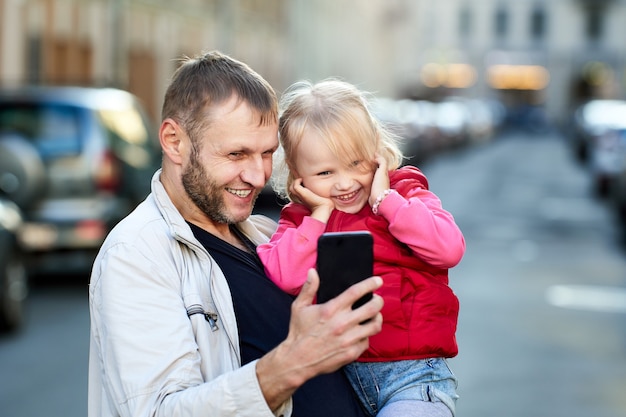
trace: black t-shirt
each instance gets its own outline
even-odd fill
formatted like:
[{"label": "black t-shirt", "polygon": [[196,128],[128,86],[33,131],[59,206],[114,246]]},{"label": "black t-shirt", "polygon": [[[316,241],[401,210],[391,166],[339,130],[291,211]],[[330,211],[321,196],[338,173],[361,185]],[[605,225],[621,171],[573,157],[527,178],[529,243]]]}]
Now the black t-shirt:
[{"label": "black t-shirt", "polygon": [[[263,267],[251,243],[233,227],[233,229],[250,247],[253,253],[242,251],[194,225],[190,224],[194,234],[220,266],[228,282],[233,300],[234,310],[238,326],[242,364],[244,364],[259,358],[272,349],[287,337],[291,304],[294,298],[281,290],[265,275]],[[342,370],[330,374],[321,375],[309,381],[299,388],[293,396],[294,406],[293,417],[366,417],[362,408]]]}]

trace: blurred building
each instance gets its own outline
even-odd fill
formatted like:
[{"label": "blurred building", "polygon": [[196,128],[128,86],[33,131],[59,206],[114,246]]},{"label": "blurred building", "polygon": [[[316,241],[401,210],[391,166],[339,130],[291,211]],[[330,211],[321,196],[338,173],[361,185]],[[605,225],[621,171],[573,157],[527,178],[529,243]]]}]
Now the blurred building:
[{"label": "blurred building", "polygon": [[542,108],[551,119],[562,121],[572,105],[591,96],[623,96],[626,53],[626,0],[221,0],[0,0],[0,86],[31,83],[48,84],[108,85],[127,89],[140,97],[155,119],[159,117],[160,101],[178,58],[204,50],[219,49],[248,63],[270,81],[279,92],[296,79],[306,78],[314,81],[330,76],[339,76],[381,96],[436,99],[451,95],[500,99],[509,109]]},{"label": "blurred building", "polygon": [[417,60],[418,74],[407,78],[407,94],[428,97],[449,94],[489,97],[501,100],[512,113],[519,112],[521,118],[525,109],[542,108],[549,119],[565,122],[569,110],[578,103],[592,97],[624,97],[626,46],[626,2],[621,0],[475,0],[416,0],[414,50],[419,51]]},{"label": "blurred building", "polygon": [[282,0],[178,0],[174,2],[158,0],[0,0],[0,87],[23,84],[37,84],[113,86],[128,90],[140,97],[154,118],[158,119],[162,97],[169,79],[177,65],[177,60],[184,55],[193,55],[203,50],[222,49],[249,63],[270,80],[281,77],[284,53],[283,40]]}]

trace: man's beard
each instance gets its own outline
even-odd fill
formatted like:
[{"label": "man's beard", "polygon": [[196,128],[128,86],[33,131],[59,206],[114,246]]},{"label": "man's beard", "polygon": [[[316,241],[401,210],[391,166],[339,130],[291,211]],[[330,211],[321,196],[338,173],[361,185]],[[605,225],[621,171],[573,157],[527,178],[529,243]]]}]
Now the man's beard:
[{"label": "man's beard", "polygon": [[182,175],[182,184],[187,194],[194,204],[212,221],[216,223],[227,224],[233,224],[238,223],[248,218],[252,211],[258,193],[257,191],[249,212],[241,218],[236,218],[229,214],[222,193],[224,188],[217,185],[214,179],[209,176],[207,172],[199,161],[196,153],[192,152],[190,159],[190,163]]}]

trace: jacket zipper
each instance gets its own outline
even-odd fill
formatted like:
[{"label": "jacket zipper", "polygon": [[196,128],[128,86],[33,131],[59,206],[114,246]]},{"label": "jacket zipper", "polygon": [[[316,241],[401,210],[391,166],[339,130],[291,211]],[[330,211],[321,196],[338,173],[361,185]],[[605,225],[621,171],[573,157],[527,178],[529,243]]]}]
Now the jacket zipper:
[{"label": "jacket zipper", "polygon": [[[196,251],[196,249],[206,257],[204,261],[208,261],[212,266],[216,267],[215,261],[211,257],[205,248],[196,240],[192,240],[188,239],[181,234],[176,232],[176,239],[188,246],[192,250]],[[210,323],[211,328],[213,332],[217,331],[219,328],[217,324],[218,317],[218,313],[208,313],[204,311],[200,305],[192,305],[187,310],[188,317],[194,314],[201,314],[205,316],[205,320]],[[238,345],[234,343],[230,333],[226,327],[226,334],[233,352],[237,352],[237,361],[241,367],[241,363]],[[210,279],[211,292],[214,290],[214,280]],[[215,300],[217,310],[221,311],[218,304],[219,300]]]},{"label": "jacket zipper", "polygon": [[187,315],[190,317],[196,314],[202,314],[207,322],[210,324],[210,327],[213,332],[217,331],[220,328],[217,324],[218,318],[218,314],[204,311],[201,306],[197,305],[192,305],[187,310]]}]

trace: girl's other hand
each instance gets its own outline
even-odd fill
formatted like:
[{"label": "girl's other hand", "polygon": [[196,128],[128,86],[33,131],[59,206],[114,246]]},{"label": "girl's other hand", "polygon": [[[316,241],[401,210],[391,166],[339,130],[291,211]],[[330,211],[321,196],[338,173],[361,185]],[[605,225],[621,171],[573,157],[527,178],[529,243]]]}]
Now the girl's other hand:
[{"label": "girl's other hand", "polygon": [[371,207],[374,204],[379,195],[384,191],[390,188],[390,183],[388,170],[386,161],[381,155],[376,155],[375,162],[379,166],[376,170],[373,178],[371,190],[369,198],[369,203]]}]

